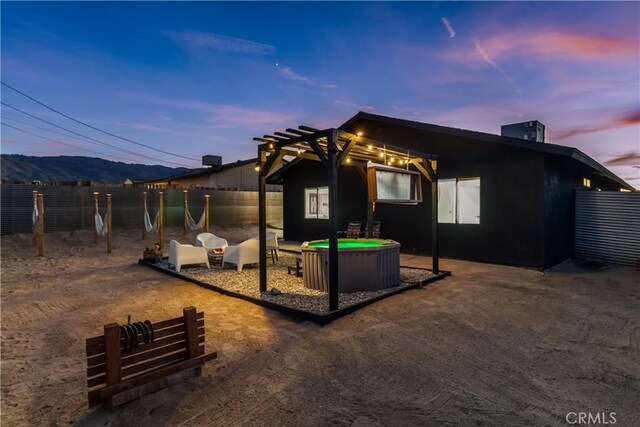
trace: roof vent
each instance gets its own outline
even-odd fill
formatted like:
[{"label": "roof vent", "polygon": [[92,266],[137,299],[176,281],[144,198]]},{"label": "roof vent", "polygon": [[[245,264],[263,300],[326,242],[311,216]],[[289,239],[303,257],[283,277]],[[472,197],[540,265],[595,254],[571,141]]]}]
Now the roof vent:
[{"label": "roof vent", "polygon": [[202,156],[202,165],[205,166],[221,166],[222,164],[222,157],[217,155],[204,155],[206,156]]},{"label": "roof vent", "polygon": [[527,140],[537,142],[545,142],[545,126],[537,120],[535,121],[530,121],[506,125],[501,126],[501,135],[503,136]]}]

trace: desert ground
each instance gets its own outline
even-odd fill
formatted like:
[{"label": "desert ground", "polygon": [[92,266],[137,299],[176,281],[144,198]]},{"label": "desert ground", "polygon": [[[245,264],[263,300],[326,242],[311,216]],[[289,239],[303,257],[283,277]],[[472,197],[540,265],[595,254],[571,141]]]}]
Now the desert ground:
[{"label": "desert ground", "polygon": [[[411,290],[376,303],[323,327],[289,318],[247,302],[227,297],[136,264],[145,246],[154,240],[141,241],[139,230],[115,231],[112,254],[107,254],[105,239],[93,245],[91,231],[47,233],[45,257],[36,258],[30,235],[3,236],[1,243],[1,421],[4,426],[78,425],[85,426],[188,426],[241,425],[298,426],[354,425],[358,426],[415,425],[564,426],[567,412],[615,413],[617,426],[640,426],[640,273],[632,270],[582,267],[567,262],[547,272],[443,259],[441,265],[454,275],[418,290]],[[205,312],[208,351],[218,350],[218,359],[205,364],[203,374],[114,409],[87,409],[85,338],[101,334],[104,324],[128,319],[156,321],[181,315],[183,307],[192,305]],[[234,243],[256,233],[254,229],[213,229]],[[404,265],[429,266],[428,258],[402,256]],[[184,239],[180,230],[172,230],[166,235],[187,243],[193,236]]]}]

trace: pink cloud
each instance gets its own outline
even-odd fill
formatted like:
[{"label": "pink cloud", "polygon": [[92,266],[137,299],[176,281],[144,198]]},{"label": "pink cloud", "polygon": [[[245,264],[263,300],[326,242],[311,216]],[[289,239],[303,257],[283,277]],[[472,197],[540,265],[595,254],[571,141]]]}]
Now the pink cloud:
[{"label": "pink cloud", "polygon": [[632,125],[640,125],[640,111],[631,111],[605,122],[604,122],[594,126],[583,126],[562,131],[550,132],[550,137],[556,140],[559,140],[579,135],[615,129]]},{"label": "pink cloud", "polygon": [[625,153],[610,159],[603,164],[609,166],[627,166],[640,167],[640,152],[636,151],[637,152],[631,152]]},{"label": "pink cloud", "polygon": [[485,56],[489,57],[494,61],[513,55],[559,60],[569,60],[573,59],[595,61],[603,61],[619,59],[638,59],[640,46],[637,40],[572,33],[564,30],[546,29],[540,29],[531,31],[509,31],[490,37],[481,40],[484,53],[470,47],[459,49],[444,55],[445,59],[463,62],[475,62],[481,60],[486,61]]}]

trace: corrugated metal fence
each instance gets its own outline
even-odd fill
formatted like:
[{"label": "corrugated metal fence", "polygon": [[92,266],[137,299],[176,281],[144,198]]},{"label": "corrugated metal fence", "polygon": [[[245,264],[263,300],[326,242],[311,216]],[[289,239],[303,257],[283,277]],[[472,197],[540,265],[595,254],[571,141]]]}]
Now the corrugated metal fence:
[{"label": "corrugated metal fence", "polygon": [[[164,218],[166,227],[180,227],[183,223],[183,191],[179,189],[167,189],[161,190],[137,188],[102,187],[46,186],[5,184],[0,186],[1,192],[1,234],[30,233],[32,229],[32,219],[33,204],[32,191],[36,190],[44,194],[45,232],[72,230],[91,230],[94,226],[94,214],[93,191],[99,192],[99,212],[104,218],[106,211],[106,193],[112,194],[112,220],[114,229],[141,229],[143,222],[143,192],[147,191],[147,204],[152,221],[158,209],[159,192],[163,190],[165,207]],[[189,190],[188,195],[189,210],[196,223],[202,214],[204,207],[204,194],[210,194],[210,225],[229,226],[258,224],[258,192],[249,191]],[[282,226],[282,192],[268,192],[267,197],[267,223],[277,226]]]},{"label": "corrugated metal fence", "polygon": [[610,264],[640,268],[640,192],[629,193],[622,192],[576,191],[575,221],[575,258],[604,261]]}]

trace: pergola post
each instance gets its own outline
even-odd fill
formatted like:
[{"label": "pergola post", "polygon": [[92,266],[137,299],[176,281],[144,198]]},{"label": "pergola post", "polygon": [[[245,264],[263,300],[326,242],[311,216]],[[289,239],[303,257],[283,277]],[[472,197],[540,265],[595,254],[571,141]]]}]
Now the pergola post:
[{"label": "pergola post", "polygon": [[432,221],[432,270],[434,274],[439,274],[439,256],[438,233],[438,194],[437,171],[437,161],[433,159],[430,163],[431,169],[433,173],[433,178],[431,182],[431,199]]},{"label": "pergola post", "polygon": [[336,146],[337,132],[334,130],[327,135],[328,181],[329,211],[329,310],[333,311],[337,310],[339,306],[338,259],[338,168],[338,158],[336,154]]},{"label": "pergola post", "polygon": [[266,260],[267,256],[266,241],[266,175],[268,172],[265,167],[266,155],[265,147],[261,145],[258,148],[258,160],[259,164],[258,181],[259,235],[259,270],[260,292],[265,292],[267,289],[267,264]]}]

